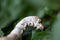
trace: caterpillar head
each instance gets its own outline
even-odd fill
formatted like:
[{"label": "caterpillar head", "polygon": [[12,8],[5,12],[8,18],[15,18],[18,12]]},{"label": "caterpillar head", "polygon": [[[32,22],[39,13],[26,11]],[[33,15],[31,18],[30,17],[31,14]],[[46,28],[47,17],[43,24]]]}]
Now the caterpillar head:
[{"label": "caterpillar head", "polygon": [[37,17],[35,17],[34,26],[34,28],[35,26],[37,30],[43,31],[44,29],[44,27],[42,23],[41,24],[41,19]]}]

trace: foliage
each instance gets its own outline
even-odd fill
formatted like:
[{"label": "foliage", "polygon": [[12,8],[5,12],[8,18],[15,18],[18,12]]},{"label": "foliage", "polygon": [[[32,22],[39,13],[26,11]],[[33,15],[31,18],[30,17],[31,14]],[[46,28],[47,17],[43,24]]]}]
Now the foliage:
[{"label": "foliage", "polygon": [[41,18],[42,20],[43,25],[47,28],[47,29],[42,32],[39,32],[35,30],[32,31],[29,37],[28,36],[26,40],[60,40],[60,30],[59,32],[60,28],[60,17],[59,19],[60,15],[60,11],[59,13],[60,9],[60,1],[58,0],[0,0],[0,36],[3,36],[9,34],[14,27],[17,23],[18,22],[23,18],[27,16],[37,16]]}]

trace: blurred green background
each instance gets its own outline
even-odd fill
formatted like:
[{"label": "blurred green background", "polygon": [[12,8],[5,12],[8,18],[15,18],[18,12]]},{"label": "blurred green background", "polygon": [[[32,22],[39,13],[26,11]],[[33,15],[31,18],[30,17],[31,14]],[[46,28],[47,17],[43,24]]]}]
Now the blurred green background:
[{"label": "blurred green background", "polygon": [[35,30],[32,31],[29,37],[28,36],[26,40],[60,40],[60,0],[0,0],[0,36],[4,36],[10,33],[11,31],[17,23],[18,22],[20,22],[18,21],[27,16],[37,16],[41,18],[42,20],[42,22],[47,29],[46,30],[42,32],[38,32]]}]

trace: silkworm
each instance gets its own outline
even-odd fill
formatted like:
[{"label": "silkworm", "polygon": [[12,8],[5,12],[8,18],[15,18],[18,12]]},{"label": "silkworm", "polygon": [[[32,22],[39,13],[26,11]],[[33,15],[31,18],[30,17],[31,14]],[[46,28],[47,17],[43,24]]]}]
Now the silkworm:
[{"label": "silkworm", "polygon": [[[18,38],[20,40],[22,39],[23,30],[26,30],[27,25],[35,28],[40,30],[43,30],[44,29],[44,26],[42,25],[42,23],[41,23],[41,19],[38,17],[37,16],[29,16],[22,19],[20,22],[18,22],[14,29],[12,30],[12,32],[9,34],[7,36],[3,37],[0,38],[0,40],[17,40]],[[20,39],[19,38],[20,38]]]}]

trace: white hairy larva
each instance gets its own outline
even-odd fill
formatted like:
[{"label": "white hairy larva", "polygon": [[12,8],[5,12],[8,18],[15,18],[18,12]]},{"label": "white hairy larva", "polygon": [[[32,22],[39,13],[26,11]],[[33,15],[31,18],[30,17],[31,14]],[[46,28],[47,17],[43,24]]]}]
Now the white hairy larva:
[{"label": "white hairy larva", "polygon": [[26,30],[27,25],[30,26],[36,27],[36,29],[38,29],[43,30],[44,28],[41,22],[41,19],[39,17],[35,16],[29,16],[24,18],[19,22],[17,24],[10,34],[5,37],[0,38],[0,40],[17,40],[19,37],[20,39],[21,40],[22,34],[23,34],[23,30]]}]

